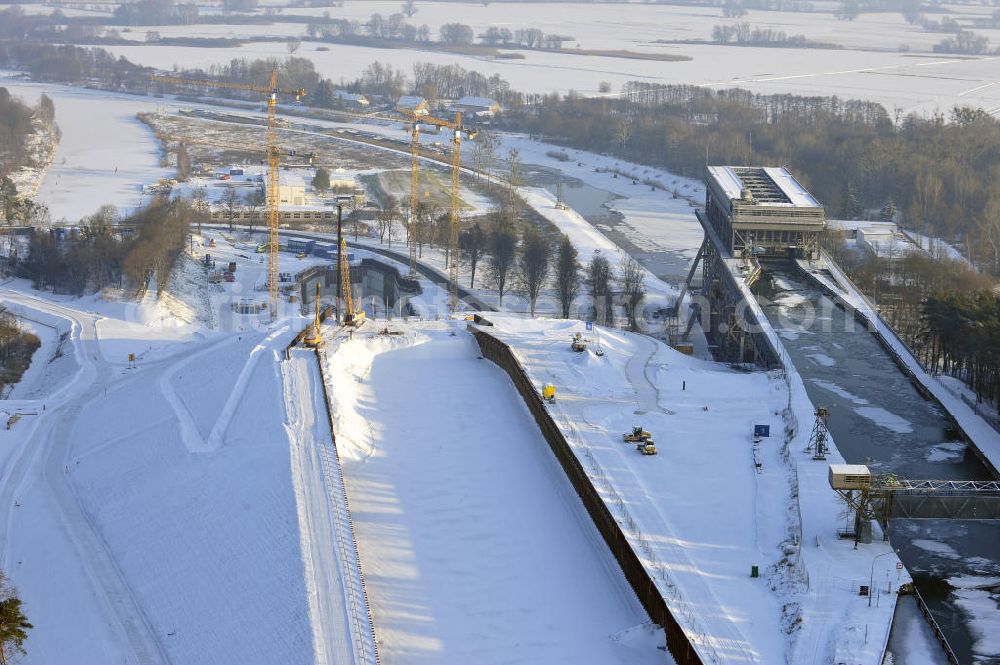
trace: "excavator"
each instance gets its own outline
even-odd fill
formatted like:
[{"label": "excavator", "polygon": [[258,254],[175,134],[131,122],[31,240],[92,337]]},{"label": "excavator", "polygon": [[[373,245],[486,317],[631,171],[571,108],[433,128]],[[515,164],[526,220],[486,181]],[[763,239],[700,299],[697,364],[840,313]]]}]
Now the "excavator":
[{"label": "excavator", "polygon": [[355,309],[353,301],[353,296],[350,275],[350,268],[347,249],[346,240],[342,238],[340,246],[340,271],[345,313],[343,322],[345,326],[359,327],[365,322],[365,313],[363,309]]}]

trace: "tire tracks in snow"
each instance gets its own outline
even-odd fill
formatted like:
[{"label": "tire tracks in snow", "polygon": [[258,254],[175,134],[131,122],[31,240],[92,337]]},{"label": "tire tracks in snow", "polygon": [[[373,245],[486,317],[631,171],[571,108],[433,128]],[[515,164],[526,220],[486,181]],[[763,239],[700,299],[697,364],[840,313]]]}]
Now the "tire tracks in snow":
[{"label": "tire tracks in snow", "polygon": [[26,482],[43,482],[49,490],[48,494],[59,510],[56,520],[87,574],[97,600],[108,614],[115,617],[123,644],[128,650],[125,662],[140,665],[168,665],[170,660],[148,617],[127,581],[103,535],[86,510],[64,469],[79,414],[97,397],[91,389],[95,385],[106,385],[112,381],[113,369],[101,353],[97,328],[98,315],[82,312],[23,293],[6,291],[5,298],[71,322],[71,339],[80,370],[44,403],[50,405],[7,464],[0,482],[0,504],[9,506],[0,525],[0,534],[5,544],[0,554],[5,565],[10,553],[13,498]]},{"label": "tire tracks in snow", "polygon": [[199,429],[190,410],[174,389],[172,379],[178,372],[205,355],[236,342],[238,338],[227,337],[187,357],[162,374],[157,383],[158,388],[173,410],[179,423],[182,440],[189,451],[195,453],[204,453],[216,451],[223,445],[224,438],[256,367],[266,350],[272,349],[278,336],[288,332],[289,326],[285,324],[276,328],[255,345],[236,380],[228,398],[215,421],[208,436],[204,436]]}]

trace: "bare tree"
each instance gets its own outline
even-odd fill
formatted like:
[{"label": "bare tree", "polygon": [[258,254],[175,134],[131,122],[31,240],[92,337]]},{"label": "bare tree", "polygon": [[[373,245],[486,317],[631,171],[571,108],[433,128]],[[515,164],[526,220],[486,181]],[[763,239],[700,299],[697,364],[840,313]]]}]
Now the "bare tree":
[{"label": "bare tree", "polygon": [[414,0],[405,0],[402,6],[402,12],[407,18],[411,18],[418,11],[416,6]]},{"label": "bare tree", "polygon": [[301,46],[301,40],[297,38],[293,38],[286,43],[286,47],[289,54],[294,54],[298,51]]},{"label": "bare tree", "polygon": [[644,274],[642,267],[632,256],[626,256],[619,265],[619,280],[624,298],[624,305],[631,330],[637,330],[637,309],[645,295]]},{"label": "bare tree", "polygon": [[581,284],[580,268],[577,250],[568,236],[563,235],[559,242],[556,263],[556,288],[562,311],[563,318],[569,318],[572,305],[579,292]]},{"label": "bare tree", "polygon": [[188,180],[191,170],[191,158],[186,143],[182,141],[179,144],[177,150],[177,180],[181,182]]},{"label": "bare tree", "polygon": [[399,213],[397,200],[389,195],[383,203],[382,209],[378,213],[376,219],[377,229],[379,236],[380,243],[384,243],[387,239],[390,248],[392,242],[393,228]]},{"label": "bare tree", "polygon": [[256,187],[253,191],[247,193],[244,199],[244,204],[248,214],[249,232],[251,240],[253,239],[254,229],[256,220],[266,202],[266,199],[262,190]]},{"label": "bare tree", "polygon": [[358,211],[363,205],[365,200],[363,196],[353,195],[345,206],[348,211],[348,217],[353,227],[355,241],[357,241],[359,236],[359,228],[363,225],[358,218]]},{"label": "bare tree", "polygon": [[611,290],[612,272],[609,262],[604,256],[600,254],[600,250],[596,250],[588,266],[588,282],[593,302],[594,312],[599,324],[613,324],[613,307]]},{"label": "bare tree", "polygon": [[507,197],[505,215],[512,220],[518,216],[517,203],[517,189],[521,184],[522,179],[521,172],[521,163],[518,150],[511,148],[506,159],[508,173],[507,180]]},{"label": "bare tree", "polygon": [[497,290],[499,297],[499,304],[502,308],[503,296],[509,287],[510,274],[513,267],[516,253],[516,236],[512,224],[502,217],[498,217],[494,228],[489,235],[489,259],[487,269],[487,280],[490,285]]},{"label": "bare tree", "polygon": [[471,271],[470,280],[470,288],[474,288],[475,282],[475,276],[477,265],[486,248],[488,239],[486,234],[479,223],[474,223],[460,234],[459,243],[464,259],[470,266]]},{"label": "bare tree", "polygon": [[223,198],[223,202],[227,214],[229,225],[229,229],[230,233],[234,232],[234,218],[239,214],[241,205],[241,200],[239,195],[234,187],[230,184]]},{"label": "bare tree", "polygon": [[203,185],[194,189],[192,196],[195,213],[195,218],[198,225],[198,234],[201,235],[201,226],[203,218],[208,217],[207,190]]},{"label": "bare tree", "polygon": [[518,259],[518,278],[521,287],[529,300],[531,316],[534,318],[537,298],[550,272],[551,256],[552,251],[550,242],[533,226],[528,226],[522,235],[521,249]]}]

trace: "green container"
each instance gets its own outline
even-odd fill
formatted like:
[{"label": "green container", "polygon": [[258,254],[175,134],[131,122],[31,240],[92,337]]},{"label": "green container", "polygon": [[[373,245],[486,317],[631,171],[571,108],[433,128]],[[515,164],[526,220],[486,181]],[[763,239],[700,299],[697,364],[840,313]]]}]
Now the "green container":
[{"label": "green container", "polygon": [[751,578],[759,578],[759,569],[758,565],[752,565],[751,568]]}]

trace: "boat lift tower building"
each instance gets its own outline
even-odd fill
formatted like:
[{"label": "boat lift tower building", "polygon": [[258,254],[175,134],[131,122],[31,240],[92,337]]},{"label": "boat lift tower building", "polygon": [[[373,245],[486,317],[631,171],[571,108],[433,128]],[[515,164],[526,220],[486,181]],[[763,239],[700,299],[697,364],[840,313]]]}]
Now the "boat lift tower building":
[{"label": "boat lift tower building", "polygon": [[708,166],[706,176],[706,217],[733,258],[753,254],[761,258],[801,258],[813,260],[819,258],[819,234],[825,227],[824,208],[784,167]]}]

